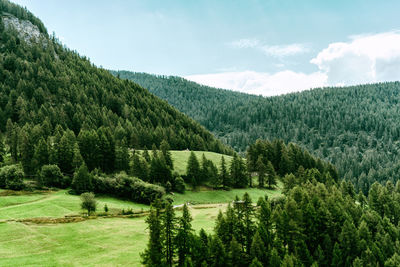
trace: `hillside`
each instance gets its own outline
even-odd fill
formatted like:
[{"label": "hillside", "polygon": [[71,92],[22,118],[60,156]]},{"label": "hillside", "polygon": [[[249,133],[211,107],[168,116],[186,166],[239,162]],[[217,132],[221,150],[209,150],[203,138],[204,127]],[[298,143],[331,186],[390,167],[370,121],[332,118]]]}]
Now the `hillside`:
[{"label": "hillside", "polygon": [[[6,136],[15,160],[19,160],[22,136],[26,133],[34,133],[32,143],[37,144],[41,136],[45,139],[56,134],[56,130],[61,133],[70,129],[77,137],[82,130],[89,131],[101,128],[110,133],[116,143],[123,143],[132,148],[151,148],[154,143],[158,147],[163,139],[174,149],[191,149],[230,153],[230,150],[196,122],[134,83],[117,79],[107,71],[97,67],[86,58],[67,48],[53,36],[49,37],[42,23],[28,11],[7,1],[1,0],[0,5],[1,22],[0,27],[0,132]],[[19,133],[12,142],[13,133]]]},{"label": "hillside", "polygon": [[319,89],[274,97],[255,96],[203,86],[179,77],[156,76],[143,73],[120,71],[113,73],[123,79],[133,80],[156,95],[164,99],[181,111],[195,119],[226,143],[238,151],[245,151],[247,146],[259,138],[272,139],[281,138],[287,142],[294,142],[300,144],[318,156],[335,164],[341,176],[353,182],[357,188],[366,193],[373,182],[390,180],[396,182],[400,174],[399,162],[400,142],[399,144],[400,133],[399,129],[400,113],[398,106],[400,99],[400,83],[396,82],[344,87]]}]

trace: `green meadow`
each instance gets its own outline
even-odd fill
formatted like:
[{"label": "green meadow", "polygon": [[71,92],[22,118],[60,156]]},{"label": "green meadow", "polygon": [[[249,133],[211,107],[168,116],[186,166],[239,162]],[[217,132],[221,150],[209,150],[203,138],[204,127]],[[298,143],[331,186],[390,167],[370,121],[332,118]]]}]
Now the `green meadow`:
[{"label": "green meadow", "polygon": [[[62,217],[68,215],[78,215],[83,212],[80,208],[80,200],[78,196],[68,194],[67,190],[61,190],[44,193],[4,196],[0,196],[0,266],[140,266],[140,253],[145,249],[147,242],[147,226],[145,222],[145,217],[131,218],[106,218],[100,217],[79,222],[51,224],[39,224],[18,222],[12,220],[42,217]],[[203,228],[207,231],[211,231],[219,211],[226,209],[226,203],[231,201],[237,194],[240,198],[247,190],[254,201],[266,194],[272,197],[280,195],[280,191],[256,189],[236,189],[229,191],[188,191],[184,194],[176,194],[172,196],[176,205],[191,202],[190,210],[193,220],[193,228],[197,231]],[[106,196],[97,196],[98,210],[102,213],[105,203],[111,211],[132,209],[134,211],[149,210],[149,206]],[[213,204],[197,206],[193,204],[209,204]],[[175,213],[180,217],[180,210]]]}]

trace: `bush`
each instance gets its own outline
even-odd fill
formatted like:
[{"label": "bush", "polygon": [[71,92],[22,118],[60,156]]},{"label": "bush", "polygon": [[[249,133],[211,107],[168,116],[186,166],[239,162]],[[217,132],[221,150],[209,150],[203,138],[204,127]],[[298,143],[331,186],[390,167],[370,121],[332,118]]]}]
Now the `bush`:
[{"label": "bush", "polygon": [[88,171],[88,167],[84,164],[83,163],[79,169],[75,171],[71,186],[73,190],[76,194],[79,194],[92,191],[92,176]]},{"label": "bush", "polygon": [[174,183],[174,190],[179,193],[184,193],[185,191],[185,185],[184,180],[180,177],[176,177]]},{"label": "bush", "polygon": [[95,199],[95,195],[92,193],[87,192],[82,194],[81,195],[81,208],[87,210],[89,216],[91,212],[96,212],[97,202]]},{"label": "bush", "polygon": [[2,167],[0,170],[0,187],[3,188],[14,190],[20,190],[24,189],[24,184],[23,182],[24,174],[20,166],[18,165],[10,165],[8,166]]},{"label": "bush", "polygon": [[128,176],[126,173],[122,172],[112,177],[104,177],[99,175],[93,176],[93,188],[96,193],[101,193],[108,194],[127,199],[136,202],[148,204],[152,203],[156,199],[160,198],[166,193],[163,187],[147,183],[137,178]]},{"label": "bush", "polygon": [[60,188],[65,186],[65,181],[64,177],[61,172],[60,168],[56,165],[43,165],[41,169],[40,176],[42,184],[43,185],[49,187],[58,187]]}]

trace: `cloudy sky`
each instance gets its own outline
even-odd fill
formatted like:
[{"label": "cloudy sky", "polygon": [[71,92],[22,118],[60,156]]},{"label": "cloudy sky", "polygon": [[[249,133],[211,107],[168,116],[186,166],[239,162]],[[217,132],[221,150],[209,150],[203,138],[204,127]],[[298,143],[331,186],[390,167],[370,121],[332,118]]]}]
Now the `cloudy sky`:
[{"label": "cloudy sky", "polygon": [[400,80],[400,21],[398,17],[400,0],[325,0],[228,0],[206,0],[202,1],[188,0],[171,1],[161,0],[123,1],[81,0],[58,1],[50,0],[14,0],[19,4],[27,7],[44,22],[50,32],[54,32],[67,46],[90,58],[97,65],[112,69],[182,76],[200,83],[221,88],[268,96],[325,86],[344,85]]}]

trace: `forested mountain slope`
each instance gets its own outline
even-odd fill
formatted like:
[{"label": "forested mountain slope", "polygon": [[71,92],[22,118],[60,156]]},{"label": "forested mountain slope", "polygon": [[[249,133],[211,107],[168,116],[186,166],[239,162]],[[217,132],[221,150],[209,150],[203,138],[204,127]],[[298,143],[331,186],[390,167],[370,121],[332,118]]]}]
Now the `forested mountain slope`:
[{"label": "forested mountain slope", "polygon": [[333,88],[316,89],[303,92],[274,97],[261,97],[203,86],[179,77],[156,76],[142,73],[135,73],[124,71],[112,72],[121,78],[133,80],[156,95],[166,100],[181,111],[192,117],[238,151],[244,151],[247,145],[259,138],[272,139],[281,138],[286,142],[295,142],[301,144],[318,156],[328,160],[337,166],[341,177],[345,177],[355,183],[356,187],[367,193],[369,187],[374,181],[397,180],[400,174],[399,153],[400,123],[400,83],[396,82]]},{"label": "forested mountain slope", "polygon": [[132,148],[151,148],[154,143],[158,147],[164,139],[172,149],[206,150],[225,153],[232,151],[196,122],[169,105],[166,101],[160,99],[133,82],[117,79],[104,69],[98,68],[86,58],[62,45],[54,36],[49,36],[42,22],[26,10],[5,0],[0,0],[0,132],[6,135],[13,156],[17,160],[23,148],[24,135],[32,135],[32,143],[36,145],[40,138],[47,140],[49,136],[56,135],[56,128],[60,131],[72,130],[76,137],[83,130],[96,130],[103,126],[105,132],[112,133],[112,142],[123,143]]}]

